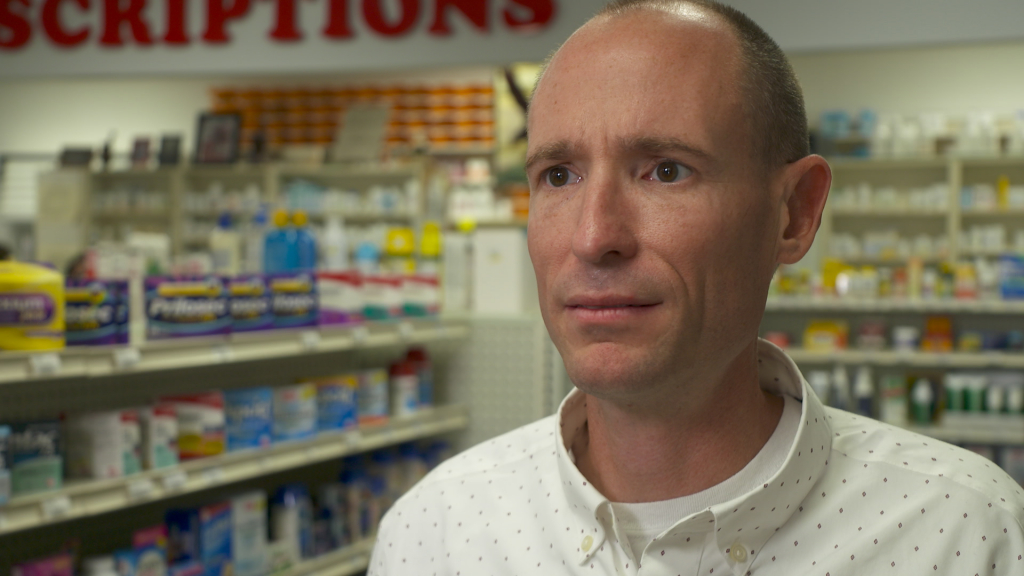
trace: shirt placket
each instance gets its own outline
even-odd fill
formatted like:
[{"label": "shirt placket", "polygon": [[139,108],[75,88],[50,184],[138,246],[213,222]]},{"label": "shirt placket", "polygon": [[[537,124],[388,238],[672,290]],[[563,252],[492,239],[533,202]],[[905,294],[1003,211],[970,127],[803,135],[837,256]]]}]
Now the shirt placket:
[{"label": "shirt placket", "polygon": [[639,566],[638,576],[658,576],[668,573],[695,576],[700,572],[706,550],[713,549],[715,540],[713,533],[715,522],[713,514],[709,511],[703,511],[679,522],[656,538],[645,550]]}]

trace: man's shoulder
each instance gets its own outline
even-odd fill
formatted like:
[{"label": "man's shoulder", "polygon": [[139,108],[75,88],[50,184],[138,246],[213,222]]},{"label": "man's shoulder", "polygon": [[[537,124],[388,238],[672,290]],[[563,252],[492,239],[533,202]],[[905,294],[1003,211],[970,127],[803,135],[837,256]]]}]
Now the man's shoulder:
[{"label": "man's shoulder", "polygon": [[416,487],[421,489],[433,486],[465,481],[494,473],[509,473],[532,462],[536,467],[547,455],[554,461],[556,448],[555,427],[556,416],[550,416],[476,445],[445,461],[423,479]]},{"label": "man's shoulder", "polygon": [[882,466],[886,468],[886,482],[889,477],[917,482],[923,489],[936,482],[959,492],[960,496],[1003,509],[1016,518],[1018,523],[1024,524],[1024,489],[996,464],[976,453],[912,431],[833,408],[825,408],[833,434],[832,459],[838,466],[851,465],[857,467]]}]

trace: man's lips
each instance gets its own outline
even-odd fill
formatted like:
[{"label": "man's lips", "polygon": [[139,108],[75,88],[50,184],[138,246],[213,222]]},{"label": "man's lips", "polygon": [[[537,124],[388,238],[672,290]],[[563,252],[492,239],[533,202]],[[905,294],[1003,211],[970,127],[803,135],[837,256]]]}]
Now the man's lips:
[{"label": "man's lips", "polygon": [[652,300],[631,297],[613,296],[593,296],[589,297],[574,297],[567,300],[566,305],[567,308],[589,310],[620,309],[627,308],[645,308],[656,306],[659,302]]}]

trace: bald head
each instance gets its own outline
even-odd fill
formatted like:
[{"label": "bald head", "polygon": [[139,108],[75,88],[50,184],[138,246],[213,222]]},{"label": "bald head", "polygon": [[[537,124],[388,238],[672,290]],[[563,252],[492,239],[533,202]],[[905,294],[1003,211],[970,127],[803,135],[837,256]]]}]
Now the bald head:
[{"label": "bald head", "polygon": [[[668,64],[666,55],[684,50],[693,56],[711,59],[718,65],[728,65],[728,79],[732,91],[742,95],[742,109],[756,156],[766,167],[773,168],[809,155],[807,122],[802,93],[792,68],[778,45],[755,23],[739,11],[711,0],[618,0],[611,3],[580,29],[551,57],[541,73],[534,95],[541,89],[548,70],[563,50],[572,45],[578,36],[586,36],[595,29],[605,30],[616,22],[638,25],[642,35],[645,28],[653,32],[654,23],[665,25],[679,24],[666,34],[647,37],[658,45],[651,55]],[[614,38],[606,37],[604,43],[591,47],[593,54],[616,49],[616,42],[629,41],[624,37]],[[717,49],[709,49],[712,42]]]}]

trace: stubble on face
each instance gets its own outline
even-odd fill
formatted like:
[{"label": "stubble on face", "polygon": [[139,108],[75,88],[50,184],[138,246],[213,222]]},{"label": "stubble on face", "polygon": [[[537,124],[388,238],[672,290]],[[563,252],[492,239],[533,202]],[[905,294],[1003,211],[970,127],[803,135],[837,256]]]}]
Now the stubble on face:
[{"label": "stubble on face", "polygon": [[[739,87],[741,72],[738,42],[730,31],[712,18],[688,19],[654,12],[592,22],[575,34],[552,60],[531,104],[528,174],[532,190],[529,247],[537,275],[542,314],[574,384],[589,393],[626,402],[662,399],[684,380],[705,380],[723,372],[756,336],[766,289],[774,265],[772,240],[776,232],[775,207],[758,166]],[[650,306],[639,312],[635,307],[606,322],[571,305],[579,296],[628,300]],[[642,179],[643,171],[660,160],[678,161],[692,169],[692,177],[669,185]],[[546,171],[560,164],[581,178],[571,186],[554,188],[545,184]]]}]

